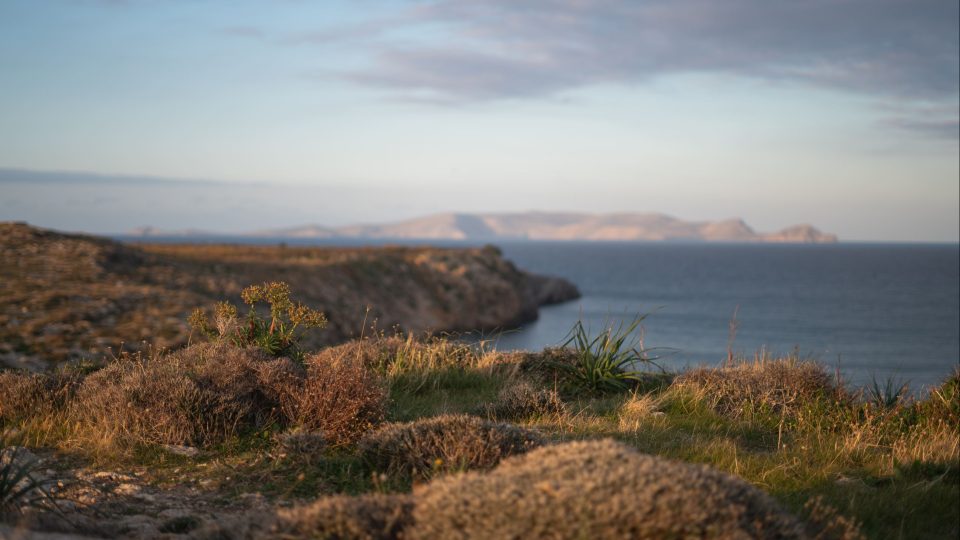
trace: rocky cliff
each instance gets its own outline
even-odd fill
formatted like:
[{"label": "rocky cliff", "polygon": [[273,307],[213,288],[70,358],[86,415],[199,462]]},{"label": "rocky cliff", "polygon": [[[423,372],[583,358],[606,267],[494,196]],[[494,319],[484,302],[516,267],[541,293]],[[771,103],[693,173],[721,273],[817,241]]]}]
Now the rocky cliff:
[{"label": "rocky cliff", "polygon": [[331,325],[308,338],[308,347],[334,343],[369,331],[434,332],[509,328],[536,318],[538,306],[579,297],[576,287],[561,279],[533,275],[519,270],[495,248],[445,249],[425,247],[339,248],[215,245],[123,244],[100,238],[54,232],[15,223],[1,223],[0,236],[0,362],[13,366],[42,366],[50,362],[101,356],[107,348],[141,349],[149,344],[158,347],[179,347],[189,339],[186,317],[194,307],[210,307],[216,300],[227,299],[240,303],[239,293],[247,284],[278,280],[289,282],[295,298],[326,313]]}]

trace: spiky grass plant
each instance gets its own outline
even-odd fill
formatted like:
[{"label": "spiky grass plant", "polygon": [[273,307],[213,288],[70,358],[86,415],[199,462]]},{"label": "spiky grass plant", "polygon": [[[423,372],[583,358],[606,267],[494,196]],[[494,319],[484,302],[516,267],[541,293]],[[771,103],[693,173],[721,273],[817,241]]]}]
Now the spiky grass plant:
[{"label": "spiky grass plant", "polygon": [[[48,482],[36,476],[37,462],[24,454],[24,450],[19,447],[8,447],[0,449],[0,516],[12,514],[20,511],[25,507],[45,508],[43,502],[52,501],[52,497],[46,487]],[[0,434],[0,446],[4,445]]]},{"label": "spiky grass plant", "polygon": [[640,365],[649,364],[655,365],[656,357],[649,355],[649,351],[643,348],[641,325],[647,315],[638,315],[629,322],[622,320],[616,324],[609,324],[598,334],[592,336],[581,320],[576,322],[562,347],[574,350],[576,354],[569,361],[551,362],[551,366],[562,373],[575,390],[598,394],[628,390],[642,380],[643,373],[635,368]]},{"label": "spiky grass plant", "polygon": [[902,403],[907,398],[909,390],[909,383],[896,381],[893,377],[887,377],[882,384],[874,377],[871,385],[865,389],[868,402],[880,407],[887,409],[891,409]]}]

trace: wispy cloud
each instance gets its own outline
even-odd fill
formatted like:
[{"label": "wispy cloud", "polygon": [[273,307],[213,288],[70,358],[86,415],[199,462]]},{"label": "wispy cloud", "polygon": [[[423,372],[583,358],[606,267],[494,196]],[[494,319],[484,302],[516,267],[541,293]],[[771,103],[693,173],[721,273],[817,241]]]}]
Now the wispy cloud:
[{"label": "wispy cloud", "polygon": [[[639,83],[664,75],[687,73],[718,73],[846,90],[888,100],[951,103],[956,111],[958,88],[958,3],[944,0],[815,0],[799,2],[760,0],[655,0],[644,2],[569,0],[536,1],[490,0],[483,2],[438,1],[415,5],[375,29],[367,24],[352,33],[340,31],[322,37],[354,40],[366,36],[373,55],[372,64],[344,75],[350,80],[409,94],[456,102],[537,97],[598,83]],[[403,28],[424,28],[435,38],[418,41],[385,39],[385,35]]]}]

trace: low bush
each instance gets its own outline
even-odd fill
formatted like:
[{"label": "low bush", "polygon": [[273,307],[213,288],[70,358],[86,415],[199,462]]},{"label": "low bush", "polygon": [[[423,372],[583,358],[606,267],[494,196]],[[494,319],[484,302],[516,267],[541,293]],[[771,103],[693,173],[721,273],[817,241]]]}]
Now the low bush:
[{"label": "low bush", "polygon": [[398,538],[402,530],[410,524],[413,504],[410,495],[368,494],[354,497],[343,495],[322,498],[311,504],[278,511],[277,520],[272,535],[282,537],[364,540],[385,540]]},{"label": "low bush", "polygon": [[322,432],[332,446],[339,446],[353,443],[364,433],[382,422],[385,416],[388,392],[383,379],[346,351],[341,356],[331,355],[329,350],[306,358],[307,374],[302,389],[295,399],[294,423],[305,430]]},{"label": "low bush", "polygon": [[496,465],[505,457],[526,452],[543,444],[544,440],[537,432],[509,424],[492,422],[468,415],[446,415],[407,423],[388,424],[364,437],[359,444],[360,458],[374,470],[386,473],[423,478],[429,478],[439,473],[472,469],[489,469]]},{"label": "low bush", "polygon": [[929,395],[920,405],[923,415],[932,422],[941,422],[949,426],[956,431],[960,431],[960,367],[956,367],[951,375],[937,387],[931,390]]},{"label": "low bush", "polygon": [[550,538],[554,539],[685,538],[804,538],[804,527],[796,518],[783,511],[769,496],[738,478],[703,466],[689,465],[642,454],[610,439],[549,446],[506,460],[489,473],[470,473],[441,478],[414,490],[413,525],[406,530],[404,538]]},{"label": "low bush", "polygon": [[3,390],[0,394],[0,421],[21,421],[31,417],[38,417],[63,410],[76,392],[88,371],[86,366],[65,365],[52,371],[37,373],[31,373],[19,371],[0,371],[0,386]]},{"label": "low bush", "polygon": [[73,415],[84,427],[80,435],[101,444],[124,447],[137,444],[163,444],[205,446],[221,442],[242,430],[260,429],[276,423],[284,425],[286,418],[283,408],[297,393],[303,373],[287,359],[274,359],[255,349],[242,349],[223,344],[200,344],[177,352],[152,358],[135,357],[117,360],[84,380],[72,405]]},{"label": "low bush", "polygon": [[750,413],[767,413],[777,416],[793,417],[810,404],[821,399],[847,399],[822,367],[814,362],[785,359],[744,362],[720,368],[698,368],[685,372],[674,379],[673,388],[688,391],[706,400],[713,409],[723,415],[738,418]]},{"label": "low bush", "polygon": [[481,408],[481,414],[494,419],[509,420],[526,419],[532,417],[539,417],[551,415],[564,414],[567,409],[559,394],[555,390],[544,388],[538,388],[529,382],[521,380],[508,385],[500,391],[495,402],[487,404]]}]

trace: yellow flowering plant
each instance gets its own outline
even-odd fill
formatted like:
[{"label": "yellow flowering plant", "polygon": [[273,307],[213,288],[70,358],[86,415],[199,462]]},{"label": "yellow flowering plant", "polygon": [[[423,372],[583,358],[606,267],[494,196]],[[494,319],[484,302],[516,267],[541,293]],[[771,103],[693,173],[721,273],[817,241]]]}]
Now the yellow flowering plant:
[{"label": "yellow flowering plant", "polygon": [[[240,347],[255,346],[276,357],[284,356],[301,362],[304,355],[299,346],[303,331],[310,328],[324,328],[328,321],[323,313],[291,299],[289,285],[283,282],[267,282],[260,285],[252,285],[242,290],[241,299],[249,307],[245,320],[240,320],[238,308],[229,302],[217,302],[214,311],[214,324],[210,322],[205,311],[199,308],[192,313],[188,321],[193,328],[213,340],[227,340]],[[257,308],[258,303],[266,303],[269,307],[269,319],[263,318]]]}]

